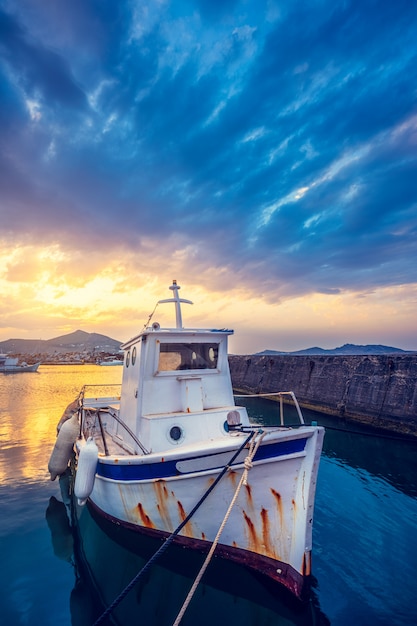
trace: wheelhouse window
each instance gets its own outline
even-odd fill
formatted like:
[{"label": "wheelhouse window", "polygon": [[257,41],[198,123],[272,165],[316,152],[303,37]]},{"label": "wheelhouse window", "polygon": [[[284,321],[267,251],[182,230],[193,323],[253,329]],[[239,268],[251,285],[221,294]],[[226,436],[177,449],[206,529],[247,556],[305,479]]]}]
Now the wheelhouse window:
[{"label": "wheelhouse window", "polygon": [[159,356],[158,371],[194,370],[209,369],[216,369],[218,361],[219,344],[215,343],[161,343]]}]

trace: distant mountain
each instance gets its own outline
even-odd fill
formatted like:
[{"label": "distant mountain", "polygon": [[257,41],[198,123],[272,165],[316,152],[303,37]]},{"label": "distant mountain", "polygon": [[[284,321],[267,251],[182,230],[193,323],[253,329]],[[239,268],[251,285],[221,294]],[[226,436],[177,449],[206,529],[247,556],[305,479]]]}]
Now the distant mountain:
[{"label": "distant mountain", "polygon": [[0,342],[0,352],[22,354],[46,354],[76,352],[117,352],[123,342],[118,341],[104,335],[95,333],[88,333],[82,330],[78,330],[72,333],[47,340],[10,339],[6,341]]},{"label": "distant mountain", "polygon": [[267,350],[257,353],[257,355],[337,355],[376,355],[394,353],[412,353],[415,351],[408,351],[393,347],[381,345],[364,345],[344,344],[343,346],[332,349],[323,349],[319,347],[314,347],[292,352],[286,352],[271,350]]}]

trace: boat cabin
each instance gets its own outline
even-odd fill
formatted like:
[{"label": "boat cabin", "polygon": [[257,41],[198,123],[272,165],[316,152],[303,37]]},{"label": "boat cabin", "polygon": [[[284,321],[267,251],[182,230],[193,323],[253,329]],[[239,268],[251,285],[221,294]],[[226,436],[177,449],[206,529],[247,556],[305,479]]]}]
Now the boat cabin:
[{"label": "boat cabin", "polygon": [[[218,439],[220,435],[228,436],[228,414],[233,411],[235,422],[249,424],[245,408],[235,406],[229,368],[227,342],[232,330],[183,329],[180,302],[191,302],[178,299],[178,287],[174,281],[173,287],[175,298],[160,302],[174,302],[177,310],[177,328],[161,328],[157,322],[122,346],[125,353],[119,418],[135,435],[149,453],[181,445],[191,444],[203,440]],[[126,433],[119,432],[126,440]]]},{"label": "boat cabin", "polygon": [[176,447],[181,443],[194,443],[202,439],[218,438],[221,431],[227,436],[227,413],[235,409],[227,353],[227,337],[232,331],[185,330],[152,328],[124,345],[125,354],[120,411],[120,418],[137,436],[147,450],[155,452],[167,448],[167,442]]}]

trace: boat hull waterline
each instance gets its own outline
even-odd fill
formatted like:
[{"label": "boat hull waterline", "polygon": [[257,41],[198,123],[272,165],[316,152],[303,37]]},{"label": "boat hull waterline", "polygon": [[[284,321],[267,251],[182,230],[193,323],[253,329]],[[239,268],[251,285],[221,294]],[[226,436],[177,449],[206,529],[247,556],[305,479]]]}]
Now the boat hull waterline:
[{"label": "boat hull waterline", "polygon": [[[240,563],[281,584],[301,600],[308,592],[308,578],[311,572],[311,538],[315,483],[311,477],[317,470],[318,456],[313,452],[321,449],[322,431],[306,427],[296,433],[300,438],[281,441],[286,432],[266,433],[264,445],[260,447],[249,472],[248,481],[241,491],[222,534],[216,550],[217,555]],[[212,462],[215,455],[168,461],[165,477],[137,479],[139,475],[160,473],[165,463],[159,462],[135,465],[133,458],[128,466],[100,459],[90,500],[95,509],[112,521],[143,533],[169,536],[185,518],[215,479],[221,468],[197,471],[199,459],[203,467]],[[241,461],[233,465],[178,536],[176,542],[205,552],[210,548],[234,494],[244,468]],[[188,463],[195,470],[178,475],[170,475],[173,466],[186,467]]]}]

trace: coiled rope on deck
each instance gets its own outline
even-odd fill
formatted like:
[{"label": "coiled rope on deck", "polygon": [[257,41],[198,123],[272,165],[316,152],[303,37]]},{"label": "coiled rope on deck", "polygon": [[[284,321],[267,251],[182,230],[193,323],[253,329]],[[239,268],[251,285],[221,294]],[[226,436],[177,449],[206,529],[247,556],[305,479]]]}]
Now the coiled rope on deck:
[{"label": "coiled rope on deck", "polygon": [[250,446],[248,454],[244,461],[244,470],[229,506],[208,554],[190,590],[178,614],[173,626],[177,626],[179,625],[206,570],[211,560],[225,526],[229,518],[230,514],[237,499],[242,486],[247,484],[248,471],[252,468],[252,461],[265,434],[266,433],[261,433],[255,444],[255,441],[258,433],[254,432],[250,441]]},{"label": "coiled rope on deck", "polygon": [[224,467],[210,487],[208,488],[188,515],[147,562],[144,566],[95,622],[92,626],[99,626],[114,610],[126,596],[135,585],[148,571],[157,560],[165,552],[176,536],[188,522],[220,481],[241,452],[258,433],[262,433],[261,428],[256,431],[252,431],[233,455],[228,463]]}]

